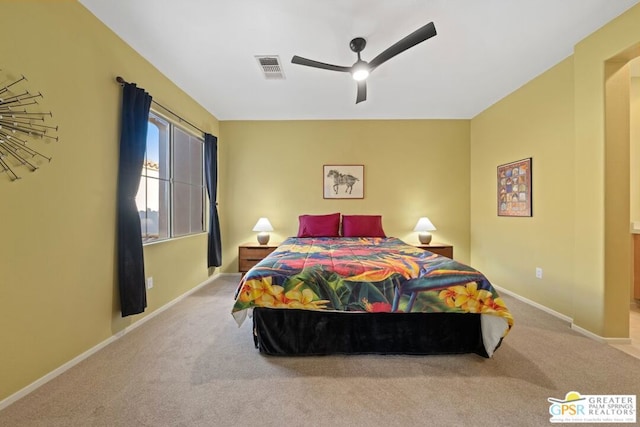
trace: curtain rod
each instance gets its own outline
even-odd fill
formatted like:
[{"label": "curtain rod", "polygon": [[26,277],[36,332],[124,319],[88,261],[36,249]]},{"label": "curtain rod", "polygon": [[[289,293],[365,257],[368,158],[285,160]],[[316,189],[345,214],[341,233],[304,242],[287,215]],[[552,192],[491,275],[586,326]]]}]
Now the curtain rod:
[{"label": "curtain rod", "polygon": [[[152,99],[152,102],[160,107],[164,110],[168,112],[172,115],[179,119],[180,121],[185,123],[202,133],[203,135],[207,133],[180,116],[161,104],[156,101]],[[121,76],[117,76],[116,79],[117,82],[122,85],[129,83],[130,82],[125,81]]]}]

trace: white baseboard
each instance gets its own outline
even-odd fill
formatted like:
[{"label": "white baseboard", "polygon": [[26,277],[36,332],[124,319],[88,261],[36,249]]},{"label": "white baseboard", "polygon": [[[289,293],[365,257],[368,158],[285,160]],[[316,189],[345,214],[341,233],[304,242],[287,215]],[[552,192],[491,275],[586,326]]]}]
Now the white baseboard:
[{"label": "white baseboard", "polygon": [[599,342],[614,345],[627,344],[631,344],[632,342],[630,338],[609,338],[600,336],[592,332],[578,326],[573,323],[571,325],[571,329],[576,331],[582,334]]},{"label": "white baseboard", "polygon": [[539,309],[560,319],[569,323],[571,329],[588,337],[602,343],[618,345],[621,344],[631,344],[631,338],[609,338],[600,336],[579,326],[574,323],[572,318],[547,307],[541,304],[537,303],[518,294],[501,287],[493,285],[499,292],[506,294],[527,304]]},{"label": "white baseboard", "polygon": [[0,401],[0,411],[60,375],[123,336],[140,326],[201,288],[211,283],[221,276],[230,276],[234,273],[216,273],[195,287],[142,318],[131,325],[116,333],[107,339],[69,361],[52,371],[15,393]]},{"label": "white baseboard", "polygon": [[610,345],[630,345],[633,343],[631,338],[604,338],[606,343]]},{"label": "white baseboard", "polygon": [[516,299],[543,311],[554,316],[571,324],[573,323],[573,319],[570,317],[558,312],[543,305],[535,302],[516,293],[496,285],[493,285],[499,292],[509,295]]}]

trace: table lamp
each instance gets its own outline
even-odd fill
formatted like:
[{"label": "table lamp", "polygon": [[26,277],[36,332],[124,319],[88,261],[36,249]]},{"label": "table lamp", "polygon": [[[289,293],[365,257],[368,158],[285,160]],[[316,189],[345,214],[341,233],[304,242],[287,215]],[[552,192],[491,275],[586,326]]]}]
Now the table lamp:
[{"label": "table lamp", "polygon": [[268,219],[264,217],[260,217],[253,229],[253,231],[258,231],[257,239],[260,245],[265,245],[269,242],[270,236],[269,231],[273,231],[273,228]]},{"label": "table lamp", "polygon": [[427,217],[420,217],[413,231],[419,232],[419,239],[422,244],[429,244],[432,239],[432,235],[428,232],[436,230],[435,226],[432,223]]}]

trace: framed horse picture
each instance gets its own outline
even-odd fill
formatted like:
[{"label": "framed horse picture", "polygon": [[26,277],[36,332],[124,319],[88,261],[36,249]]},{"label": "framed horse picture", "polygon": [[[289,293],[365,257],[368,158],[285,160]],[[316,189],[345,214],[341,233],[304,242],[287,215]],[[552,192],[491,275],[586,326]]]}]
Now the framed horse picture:
[{"label": "framed horse picture", "polygon": [[364,199],[364,165],[323,165],[323,199]]}]

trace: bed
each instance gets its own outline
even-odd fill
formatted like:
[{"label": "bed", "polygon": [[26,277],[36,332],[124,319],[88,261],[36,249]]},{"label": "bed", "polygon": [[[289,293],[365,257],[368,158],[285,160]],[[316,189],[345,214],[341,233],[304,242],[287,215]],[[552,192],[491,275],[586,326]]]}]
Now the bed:
[{"label": "bed", "polygon": [[239,325],[252,313],[254,342],[261,353],[272,355],[379,354],[446,354],[475,353],[484,357],[491,357],[513,325],[513,317],[490,282],[477,270],[448,258],[412,246],[392,237],[332,237],[291,237],[244,275],[237,288],[232,313]]}]

